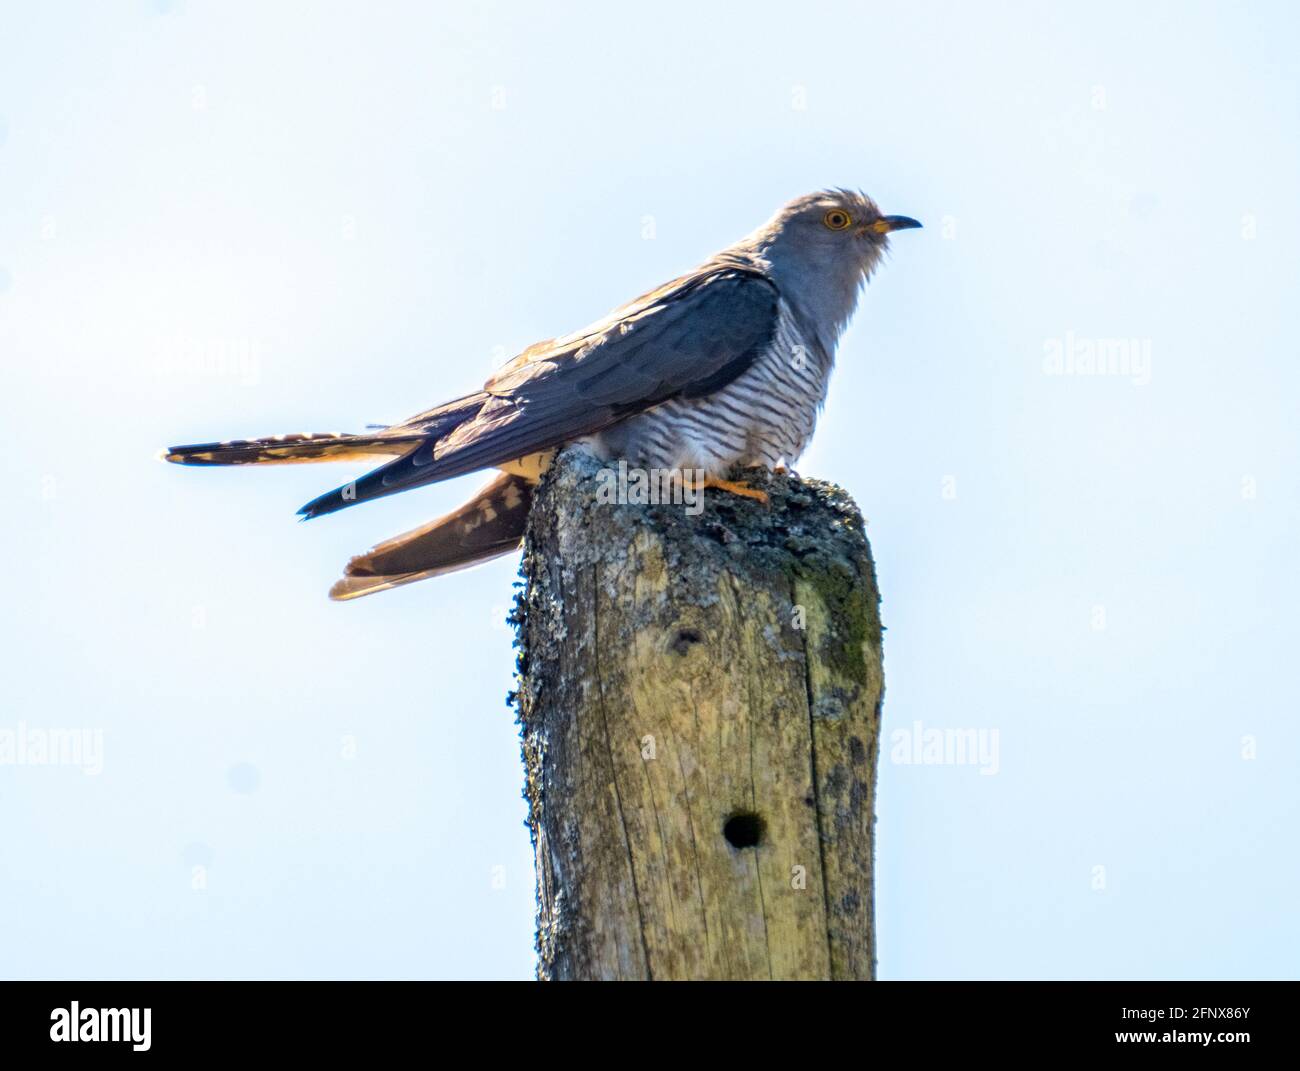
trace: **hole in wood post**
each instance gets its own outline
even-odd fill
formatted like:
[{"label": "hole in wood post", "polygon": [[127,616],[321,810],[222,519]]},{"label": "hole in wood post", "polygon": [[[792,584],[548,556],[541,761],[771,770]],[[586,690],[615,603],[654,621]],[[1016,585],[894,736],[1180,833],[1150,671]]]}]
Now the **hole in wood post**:
[{"label": "hole in wood post", "polygon": [[692,628],[683,628],[678,630],[670,645],[671,649],[681,656],[685,656],[692,645],[703,642],[703,636],[700,631]]},{"label": "hole in wood post", "polygon": [[729,844],[736,848],[741,849],[757,846],[761,841],[765,832],[766,824],[762,817],[752,812],[741,812],[733,815],[726,820],[723,829],[723,834]]}]

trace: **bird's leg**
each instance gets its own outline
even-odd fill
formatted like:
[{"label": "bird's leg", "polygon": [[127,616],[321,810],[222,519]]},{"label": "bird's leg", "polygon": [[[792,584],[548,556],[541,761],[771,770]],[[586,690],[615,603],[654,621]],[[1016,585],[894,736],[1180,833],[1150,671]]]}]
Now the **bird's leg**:
[{"label": "bird's leg", "polygon": [[704,487],[721,489],[740,496],[753,499],[766,504],[769,500],[768,495],[763,491],[753,487],[742,481],[733,481],[707,476],[704,482]]}]

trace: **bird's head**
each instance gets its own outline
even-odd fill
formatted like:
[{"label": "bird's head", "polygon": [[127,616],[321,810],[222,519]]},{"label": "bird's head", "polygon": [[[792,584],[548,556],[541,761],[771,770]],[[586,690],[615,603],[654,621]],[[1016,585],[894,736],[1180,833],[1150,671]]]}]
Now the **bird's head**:
[{"label": "bird's head", "polygon": [[894,231],[922,227],[919,222],[907,216],[883,215],[873,200],[860,192],[844,189],[832,189],[806,195],[787,202],[755,236],[762,236],[765,253],[776,260],[828,268],[839,265],[846,272],[869,273],[887,247],[889,235]]},{"label": "bird's head", "polygon": [[860,287],[870,276],[888,248],[888,237],[894,231],[922,227],[918,221],[906,216],[882,214],[874,201],[863,193],[845,189],[829,189],[799,197],[785,204],[769,221],[740,244],[769,262],[771,276],[787,298],[838,335],[854,309]]}]

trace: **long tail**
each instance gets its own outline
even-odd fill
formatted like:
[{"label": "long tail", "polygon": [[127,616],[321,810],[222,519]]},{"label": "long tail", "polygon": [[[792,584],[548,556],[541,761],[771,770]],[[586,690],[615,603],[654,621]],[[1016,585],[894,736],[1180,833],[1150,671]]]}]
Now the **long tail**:
[{"label": "long tail", "polygon": [[158,455],[163,459],[175,463],[198,466],[303,463],[342,460],[385,458],[390,459],[363,476],[313,500],[298,511],[306,519],[333,512],[352,505],[446,478],[450,475],[429,466],[440,440],[477,414],[490,395],[480,392],[459,398],[419,414],[402,423],[360,434],[297,434],[169,447]]},{"label": "long tail", "polygon": [[421,434],[390,434],[305,433],[274,436],[255,439],[174,446],[162,451],[160,456],[166,461],[188,465],[230,465],[307,463],[364,458],[400,456],[408,452],[423,439]]},{"label": "long tail", "polygon": [[533,486],[519,476],[502,473],[458,509],[426,525],[377,545],[370,552],[353,558],[345,568],[345,576],[329,590],[333,600],[347,600],[468,567],[517,549],[523,536],[532,499]]}]

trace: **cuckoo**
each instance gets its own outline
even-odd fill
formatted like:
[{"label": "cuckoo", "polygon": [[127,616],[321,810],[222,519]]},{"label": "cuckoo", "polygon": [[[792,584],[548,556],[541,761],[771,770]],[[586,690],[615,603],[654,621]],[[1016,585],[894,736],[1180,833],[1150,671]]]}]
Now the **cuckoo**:
[{"label": "cuckoo", "polygon": [[693,472],[703,486],[762,499],[762,493],[733,477],[743,468],[792,465],[809,442],[826,394],[839,338],[856,306],[860,291],[885,254],[891,232],[922,226],[907,216],[883,215],[866,194],[834,188],[793,199],[750,235],[706,260],[694,270],[636,298],[580,331],[531,345],[508,362],[479,389],[395,424],[358,433],[293,434],[171,447],[162,457],[185,465],[238,465],[389,459],[364,475],[304,505],[299,512],[304,519],[485,468],[499,473],[459,509],[353,557],[329,595],[345,600],[471,566],[519,547],[535,486],[561,446],[578,443],[604,461],[618,460],[648,471]]}]

